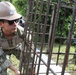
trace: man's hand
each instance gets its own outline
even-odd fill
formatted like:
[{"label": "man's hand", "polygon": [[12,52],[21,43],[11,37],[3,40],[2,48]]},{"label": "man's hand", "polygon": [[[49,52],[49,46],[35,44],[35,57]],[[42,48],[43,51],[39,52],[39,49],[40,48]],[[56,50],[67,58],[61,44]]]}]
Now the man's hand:
[{"label": "man's hand", "polygon": [[20,75],[20,71],[16,70],[15,72],[14,70],[15,75]]},{"label": "man's hand", "polygon": [[9,69],[11,69],[15,74],[16,75],[20,75],[20,71],[16,69],[13,65],[12,63],[9,67]]}]

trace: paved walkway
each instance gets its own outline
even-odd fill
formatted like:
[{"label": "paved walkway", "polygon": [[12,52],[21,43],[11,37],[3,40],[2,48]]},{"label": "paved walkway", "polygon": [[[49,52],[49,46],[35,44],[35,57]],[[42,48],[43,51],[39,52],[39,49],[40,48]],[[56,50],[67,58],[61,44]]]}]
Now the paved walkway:
[{"label": "paved walkway", "polygon": [[[50,67],[57,75],[61,75],[62,68],[58,65],[57,66],[55,65],[50,65]],[[41,73],[38,75],[46,75],[46,71],[47,69],[46,65],[40,65],[39,73]],[[48,57],[44,54],[42,54],[42,58],[40,58],[44,60],[43,61],[47,64]],[[50,71],[48,75],[53,75],[55,74],[52,74]],[[65,73],[64,75],[71,75],[69,73]],[[52,61],[51,61],[51,63],[56,63]],[[39,66],[36,66],[36,70],[37,72],[37,67]],[[43,62],[40,63],[43,64]],[[38,62],[38,61],[37,60],[37,62]]]}]

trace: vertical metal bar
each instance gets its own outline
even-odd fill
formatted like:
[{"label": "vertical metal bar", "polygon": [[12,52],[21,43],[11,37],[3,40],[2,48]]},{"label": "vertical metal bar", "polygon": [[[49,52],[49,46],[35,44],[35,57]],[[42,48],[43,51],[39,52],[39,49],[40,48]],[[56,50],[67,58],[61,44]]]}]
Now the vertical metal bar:
[{"label": "vertical metal bar", "polygon": [[[53,30],[54,22],[55,20],[56,8],[57,5],[54,5],[54,8],[51,21],[50,29],[49,33],[48,46],[48,53],[49,53],[50,45],[52,39],[52,35],[51,37]],[[47,66],[47,72],[49,70],[48,66],[50,65]],[[52,70],[51,72],[55,75],[56,75]],[[50,56],[52,53],[51,51],[51,53]],[[48,61],[50,60],[49,58]],[[47,62],[47,64],[48,64],[48,63]],[[49,55],[49,54],[48,54],[48,55]]]},{"label": "vertical metal bar", "polygon": [[[63,21],[61,21],[60,29],[61,33],[60,31],[60,37],[62,37],[63,30],[66,17],[66,9],[65,7],[64,13],[63,17],[64,15]],[[58,53],[57,58],[56,65],[58,65],[60,52],[61,47],[62,43],[62,38],[60,38],[59,45]]]},{"label": "vertical metal bar", "polygon": [[76,13],[76,3],[75,3],[73,8],[73,12],[71,24],[69,33],[67,41],[66,50],[65,56],[64,59],[64,63],[62,68],[62,72],[61,75],[64,75],[66,65],[67,65],[69,53],[71,42],[72,34],[74,26],[75,19]]},{"label": "vertical metal bar", "polygon": [[[24,48],[25,46],[24,53],[23,52],[24,56],[23,59],[25,56],[25,60],[23,60],[24,65],[23,66],[23,75],[27,75],[28,71],[28,56],[29,58],[28,53],[28,46],[29,46],[27,42],[26,43],[26,39],[27,41],[29,40],[29,36],[27,31],[28,27],[28,22],[30,15],[31,4],[31,0],[28,0],[27,6],[28,4],[27,9],[26,16],[25,23],[26,21],[24,28],[24,34],[25,38],[24,42],[25,40],[24,45],[25,43]],[[28,35],[28,39],[27,40],[27,35]]]},{"label": "vertical metal bar", "polygon": [[[36,6],[34,18],[33,27],[33,31],[32,29],[34,35],[34,31],[36,20],[37,10],[38,4],[38,0],[34,1],[36,2]],[[34,65],[35,59],[35,55],[36,51],[37,39],[35,42],[35,46],[33,54],[34,54],[33,57],[32,68],[32,70]],[[38,38],[38,35],[37,36]],[[32,37],[33,37],[33,36],[32,35]]]},{"label": "vertical metal bar", "polygon": [[[51,43],[51,39],[52,39],[52,33],[53,33],[53,30],[54,29],[53,26],[54,26],[54,22],[55,22],[56,8],[57,8],[57,5],[54,5],[54,8],[52,13],[51,24],[50,24],[49,39],[48,39],[48,50],[49,50],[50,44]],[[49,52],[49,51],[48,51]]]},{"label": "vertical metal bar", "polygon": [[[24,51],[26,51],[26,47],[25,49],[26,44],[26,40],[27,30],[27,26],[29,17],[30,7],[30,0],[28,0],[27,4],[28,4],[27,8],[26,19],[25,20],[26,22],[24,26],[24,35],[23,42],[24,40],[23,45],[23,50],[21,51],[20,62],[20,74],[23,74],[25,73],[25,69],[26,63],[25,64],[26,60],[26,57],[27,59],[26,54]],[[24,65],[23,67],[23,63],[25,63]],[[25,61],[24,59],[25,56]],[[22,70],[22,68],[23,68],[23,69]],[[22,73],[22,72],[23,72],[24,73]]]},{"label": "vertical metal bar", "polygon": [[42,38],[41,42],[41,46],[40,53],[39,62],[37,74],[38,75],[40,66],[41,59],[43,47],[44,38],[45,38],[46,27],[47,21],[49,10],[50,4],[50,0],[48,0],[47,10],[46,11],[45,20],[45,24],[43,30]]},{"label": "vertical metal bar", "polygon": [[[27,62],[26,71],[26,75],[30,74],[31,75],[32,73],[32,65],[30,64],[31,62],[30,63],[31,55],[32,50],[31,52],[32,48],[32,43],[33,31],[31,32],[29,29],[28,31],[28,35],[29,33],[28,37],[28,41],[29,43],[30,41],[29,48],[26,50],[28,50],[28,54],[27,57],[28,55]],[[30,17],[31,15],[30,19],[30,23],[28,25],[29,28],[31,24],[32,26],[31,22],[32,22],[33,13],[34,1],[35,0],[32,0],[31,3],[31,8],[30,6],[31,10],[30,8],[31,13]],[[29,41],[29,38],[31,34],[31,40]],[[30,67],[31,70],[29,72],[29,65]]]},{"label": "vertical metal bar", "polygon": [[[47,65],[48,63],[47,71],[46,75],[48,75],[49,71],[49,69],[50,65],[49,67],[50,64],[52,53],[53,46],[55,38],[56,28],[56,27],[58,24],[59,15],[60,5],[61,1],[59,0],[58,1],[56,13],[54,26],[52,33],[53,32],[51,36],[50,36],[49,49],[48,48],[49,51]],[[54,75],[56,75],[55,73]]]},{"label": "vertical metal bar", "polygon": [[[40,25],[40,20],[41,20],[41,13],[42,13],[42,9],[43,9],[43,0],[41,1],[41,5],[40,5],[40,15],[39,16],[38,26]],[[37,75],[39,74],[39,66],[40,66],[40,63],[38,64]],[[40,61],[40,58],[39,58]],[[39,28],[39,27],[38,27]]]},{"label": "vertical metal bar", "polygon": [[[47,67],[47,63],[41,58],[41,60],[46,67]],[[50,71],[54,74],[55,73],[50,67],[49,70]],[[36,53],[37,57],[39,58],[41,57],[37,54],[39,53]]]}]

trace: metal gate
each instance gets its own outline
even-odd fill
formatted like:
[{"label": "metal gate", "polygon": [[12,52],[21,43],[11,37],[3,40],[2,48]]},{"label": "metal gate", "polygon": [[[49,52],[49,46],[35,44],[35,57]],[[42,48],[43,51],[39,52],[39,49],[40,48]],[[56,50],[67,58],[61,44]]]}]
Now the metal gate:
[{"label": "metal gate", "polygon": [[[74,31],[75,20],[76,10],[76,1],[74,0],[28,0],[27,14],[25,20],[25,29],[24,36],[26,36],[26,34],[29,34],[28,37],[29,39],[31,35],[32,39],[31,38],[30,42],[28,38],[25,42],[26,38],[24,40],[23,53],[22,51],[21,57],[20,70],[22,75],[76,75],[76,69],[71,69],[71,67],[68,66],[70,65],[74,65],[76,67],[73,62],[71,62],[73,58],[72,58],[74,55],[75,59],[76,57],[75,49],[74,51],[73,49],[71,53],[72,41],[73,40],[75,40],[75,38],[72,38]],[[68,14],[70,13],[71,17],[69,17],[68,18],[70,18],[70,21],[65,25],[66,20],[67,20],[67,14]],[[66,34],[66,36],[62,36],[64,35],[64,30],[66,33],[66,30],[65,29],[67,27],[69,28]],[[69,11],[68,13],[67,13],[67,9]],[[62,47],[63,45],[65,46],[64,48]],[[76,63],[76,59],[74,60]],[[64,18],[61,17],[65,16],[64,17]],[[61,20],[61,21],[59,20],[60,18]],[[58,32],[59,30],[59,34]],[[56,43],[57,41],[57,45]],[[75,47],[74,45],[73,47]],[[69,67],[69,69],[67,68]],[[60,68],[60,70],[58,69]],[[57,35],[58,34],[60,35]],[[75,42],[74,43],[75,45]],[[59,65],[59,68],[58,67]]]}]

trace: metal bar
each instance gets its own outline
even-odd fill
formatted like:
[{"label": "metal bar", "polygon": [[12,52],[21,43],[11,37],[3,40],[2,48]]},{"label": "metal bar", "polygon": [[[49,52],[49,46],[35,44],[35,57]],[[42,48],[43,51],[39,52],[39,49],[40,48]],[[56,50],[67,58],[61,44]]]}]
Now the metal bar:
[{"label": "metal bar", "polygon": [[[56,9],[56,4],[54,7],[53,15],[52,16],[50,29],[49,34],[48,45],[48,53],[50,48],[49,47],[50,47],[50,43],[52,39],[52,35],[51,37],[52,33],[54,24],[55,15]],[[49,59],[50,61],[49,56],[49,55],[52,53],[48,54],[48,61],[47,65],[49,63],[48,67],[47,68],[47,75],[48,73],[50,62]],[[55,73],[54,75],[56,75]]]},{"label": "metal bar", "polygon": [[[43,61],[42,57],[41,60],[46,67],[48,66],[48,64],[44,62],[44,59]],[[51,68],[48,69],[52,72],[50,73],[56,74]],[[36,53],[37,57],[39,57],[40,58],[40,56],[37,54],[39,53]],[[40,65],[41,65],[41,64],[40,63]],[[49,66],[50,66],[50,65],[49,64]]]},{"label": "metal bar", "polygon": [[[40,55],[39,61],[38,72],[39,70],[41,59],[43,47],[43,44],[45,36],[46,29],[47,19],[49,11],[50,4],[50,0],[48,0],[48,3],[46,13],[45,20],[45,24],[43,30],[43,32],[41,44]],[[37,74],[38,74],[38,73],[37,72]]]},{"label": "metal bar", "polygon": [[[36,7],[34,17],[34,22],[30,23],[33,24],[33,35],[34,33],[35,24],[36,20],[36,16],[38,4],[38,0],[36,0]],[[34,53],[33,57],[32,68],[33,69],[34,62],[36,49],[37,41],[37,39],[34,44],[35,44],[34,52],[32,53]],[[33,13],[33,12],[32,11],[32,13]],[[38,33],[37,32],[37,34],[38,34]],[[37,36],[38,38],[38,35]]]},{"label": "metal bar", "polygon": [[[40,12],[38,20],[39,20],[38,23],[38,27],[37,36],[39,31],[39,26],[41,18],[41,15],[43,7],[43,0],[41,2],[40,8]],[[39,74],[39,68],[40,64],[39,63],[37,71],[37,75]]]},{"label": "metal bar", "polygon": [[64,62],[61,75],[64,75],[65,69],[65,68],[67,64],[69,53],[70,46],[71,42],[72,34],[74,25],[76,12],[76,4],[75,4],[73,9],[73,13],[72,18],[70,29],[67,42],[65,55],[64,60]]},{"label": "metal bar", "polygon": [[[60,22],[62,22],[60,25],[60,36],[58,37],[64,36],[62,35],[64,27],[64,26],[66,15],[66,9],[65,7],[64,13],[63,17],[64,15],[64,20]],[[59,46],[58,53],[61,53],[60,52],[61,45],[62,43],[62,39],[60,39],[59,42]],[[59,58],[59,54],[57,55],[57,59],[56,66],[58,64]]]},{"label": "metal bar", "polygon": [[[67,37],[62,37],[62,35],[61,37],[62,33],[61,34],[60,36],[55,36],[56,32],[57,26],[60,21],[59,22],[60,11],[64,9],[65,7],[65,9],[69,9],[73,10],[73,14],[73,16],[74,16],[76,11],[75,9],[76,9],[75,7],[73,8],[70,4],[71,3],[63,2],[60,0],[57,1],[59,2],[55,1],[57,2],[53,1],[51,3],[51,0],[45,0],[47,1],[41,0],[27,0],[29,1],[27,2],[32,1],[33,3],[32,5],[31,2],[30,2],[28,7],[29,7],[27,11],[29,12],[28,18],[25,19],[26,22],[24,27],[25,27],[24,33],[24,37],[27,38],[25,37],[27,34],[27,30],[30,35],[31,33],[32,38],[30,42],[29,39],[29,34],[28,36],[28,40],[27,40],[29,44],[29,47],[26,43],[27,47],[25,49],[25,44],[26,42],[24,42],[23,49],[26,51],[21,53],[23,53],[23,54],[21,62],[22,62],[21,65],[21,69],[20,67],[21,73],[23,75],[34,75],[33,72],[33,66],[37,67],[36,68],[36,72],[35,73],[36,75],[43,74],[48,75],[50,74],[57,75],[57,73],[61,73],[60,74],[62,73],[62,75],[65,73],[68,73],[66,72],[65,71],[66,65],[67,63],[71,65],[73,63],[69,62],[66,61],[68,61],[68,57],[70,62],[72,60],[70,60],[71,58],[69,58],[69,55],[71,56],[76,55],[76,53],[72,52],[74,53],[68,51],[70,47],[70,42],[71,42],[70,40],[76,39],[71,37],[72,33],[72,30],[74,29],[71,29],[74,21],[75,21],[73,17],[72,18],[71,26],[69,36],[68,34],[68,38]],[[62,40],[66,40],[68,39],[67,45],[66,44],[66,49],[63,49],[64,51],[66,50],[66,54],[65,52],[61,52],[61,41],[58,47],[59,48],[58,52],[54,50],[54,53],[53,51],[54,43],[55,39],[59,39],[60,41]],[[62,71],[60,72],[56,72],[55,74],[55,71],[51,69],[50,65],[55,65],[57,64],[63,66],[62,69]],[[45,65],[47,69],[45,72],[40,73],[40,67],[41,65]],[[42,59],[42,54],[49,55],[47,56],[48,58],[47,63],[43,61],[45,60]],[[30,58],[31,56],[29,55],[33,55],[31,67],[31,71],[30,72],[28,68],[30,65]],[[52,56],[56,56],[55,63],[53,63],[51,62],[52,58],[55,58]],[[60,56],[64,57],[64,63],[63,60],[59,59]],[[39,48],[40,52],[37,52],[37,55],[36,52],[36,48]],[[45,42],[46,36],[49,37],[47,42]],[[52,18],[51,15],[50,8],[52,12],[53,9],[53,11]],[[51,19],[51,21],[52,22],[48,23],[48,18],[49,20]],[[32,44],[34,44],[34,49],[32,48]],[[36,38],[36,40],[32,40],[34,39],[35,36]],[[42,30],[40,30],[40,27],[42,27]],[[44,6],[45,4],[45,8],[44,10]],[[49,32],[49,28],[50,26],[50,30]],[[46,49],[45,51],[45,47],[46,45]],[[71,72],[68,71],[70,74],[72,71]],[[65,11],[63,12],[66,14]],[[74,3],[71,4],[74,5]],[[40,40],[37,39],[41,38],[40,39]],[[63,23],[62,25],[64,26]],[[48,27],[48,32],[47,30]],[[66,16],[68,15],[64,15]],[[43,19],[44,17],[44,21]],[[29,30],[28,28],[29,26]],[[65,58],[64,56],[65,54]],[[36,56],[36,60],[35,58]],[[60,9],[61,8],[63,9]],[[66,18],[65,19],[66,21]],[[25,41],[25,38],[24,40]],[[62,62],[59,62],[60,61]]]},{"label": "metal bar", "polygon": [[[48,72],[49,68],[50,62],[52,54],[53,45],[54,43],[55,35],[56,27],[58,23],[59,14],[60,6],[61,1],[59,0],[58,0],[57,9],[56,13],[54,26],[52,35],[51,36],[51,41],[50,39],[51,44],[48,45],[50,45],[49,48],[49,53],[48,58],[48,62],[47,75],[48,75],[49,70]],[[49,61],[49,59],[50,59],[50,60]],[[56,74],[55,73],[55,75],[56,75]]]},{"label": "metal bar", "polygon": [[[29,44],[29,48],[26,50],[30,51],[28,53],[28,59],[27,57],[28,60],[26,70],[26,75],[28,75],[29,73],[29,65],[30,67],[30,69],[32,69],[31,66],[32,67],[30,63],[32,63],[30,61],[30,57],[32,60],[31,54],[32,48],[31,50],[32,44],[32,38],[31,39],[30,41],[29,41],[30,34],[31,36],[32,37],[33,37],[33,31],[32,29],[32,34],[30,30],[29,29],[28,41],[29,43],[30,42]],[[32,0],[31,3],[31,10],[29,11],[33,12],[34,2],[34,0]],[[31,21],[28,25],[28,27],[30,27],[32,20],[32,16],[33,18],[32,12],[31,14],[30,17],[31,15],[30,21]],[[30,71],[30,75],[31,73],[32,75],[32,70]]]}]

